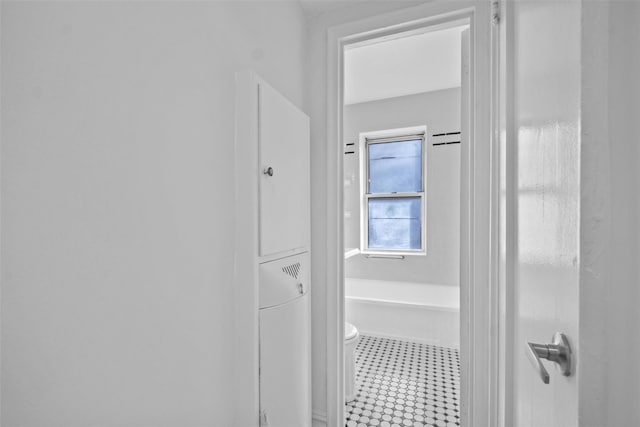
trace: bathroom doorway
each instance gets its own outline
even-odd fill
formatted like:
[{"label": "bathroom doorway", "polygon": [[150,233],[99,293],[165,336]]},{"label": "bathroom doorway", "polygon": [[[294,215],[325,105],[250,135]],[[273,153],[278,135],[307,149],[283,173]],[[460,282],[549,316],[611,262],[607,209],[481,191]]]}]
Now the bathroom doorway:
[{"label": "bathroom doorway", "polygon": [[[328,237],[328,277],[336,277],[337,288],[328,287],[327,313],[328,381],[328,425],[375,425],[419,423],[426,425],[467,425],[497,418],[497,357],[497,338],[491,334],[497,292],[493,292],[493,232],[488,225],[493,221],[490,174],[493,139],[477,137],[491,134],[490,112],[492,103],[490,42],[494,36],[489,24],[489,8],[482,5],[464,8],[454,5],[432,4],[331,29],[329,36],[329,133],[340,145],[329,145],[328,189],[336,192],[334,201],[329,196],[330,228],[338,232]],[[350,58],[384,46],[397,55],[400,44],[455,34],[459,44],[459,84],[394,94],[404,84],[375,85],[384,94],[358,99],[348,86]],[[345,340],[356,349],[355,390],[343,386],[345,375],[350,375],[350,356],[345,357]],[[400,184],[384,175],[395,168],[403,177]],[[363,335],[353,344],[354,327],[345,328],[347,319]],[[413,66],[410,60],[391,60],[398,67]],[[454,238],[438,237],[437,223]],[[362,81],[367,78],[362,69],[354,74]],[[361,62],[375,68],[372,57]],[[439,203],[448,207],[442,211],[432,209]],[[437,278],[426,278],[429,269]],[[345,397],[352,398],[356,398],[345,405]]]},{"label": "bathroom doorway", "polygon": [[377,426],[384,422],[399,425],[460,425],[460,293],[460,212],[462,68],[469,63],[461,44],[468,43],[468,24],[463,21],[445,23],[345,48],[343,123],[344,150],[343,173],[344,178],[345,400],[346,426]]}]

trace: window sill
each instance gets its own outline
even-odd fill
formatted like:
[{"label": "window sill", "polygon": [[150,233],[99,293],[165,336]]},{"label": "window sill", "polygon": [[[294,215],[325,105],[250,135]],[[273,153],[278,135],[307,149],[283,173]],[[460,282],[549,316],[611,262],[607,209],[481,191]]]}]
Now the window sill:
[{"label": "window sill", "polygon": [[344,259],[347,259],[359,254],[360,253],[360,249],[358,248],[346,248],[345,250]]},{"label": "window sill", "polygon": [[381,251],[373,251],[361,250],[360,253],[364,255],[368,258],[377,258],[400,259],[404,259],[405,257],[422,256],[426,256],[426,252],[407,252],[395,251],[391,252],[391,251],[387,252]]}]

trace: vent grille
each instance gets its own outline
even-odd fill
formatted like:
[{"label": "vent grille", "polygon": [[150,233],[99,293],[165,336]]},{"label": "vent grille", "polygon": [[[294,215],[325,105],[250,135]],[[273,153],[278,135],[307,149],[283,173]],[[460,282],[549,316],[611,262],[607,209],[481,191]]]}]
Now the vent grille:
[{"label": "vent grille", "polygon": [[282,268],[282,271],[286,274],[294,278],[295,279],[297,279],[300,273],[301,268],[301,264],[297,261],[296,263],[288,265]]}]

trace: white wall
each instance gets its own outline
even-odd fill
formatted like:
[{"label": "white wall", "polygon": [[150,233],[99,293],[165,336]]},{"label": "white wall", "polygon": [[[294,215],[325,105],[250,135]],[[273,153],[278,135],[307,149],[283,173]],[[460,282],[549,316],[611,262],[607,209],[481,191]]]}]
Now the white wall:
[{"label": "white wall", "polygon": [[345,248],[360,247],[360,211],[359,134],[363,132],[427,125],[427,139],[426,154],[427,158],[426,217],[427,233],[426,256],[407,256],[402,260],[377,259],[356,255],[345,261],[345,277],[438,284],[459,286],[460,227],[460,144],[433,146],[433,142],[449,141],[453,139],[431,138],[433,134],[460,131],[460,88],[442,90],[344,106],[344,120],[345,142],[354,142],[354,154],[345,155],[344,162],[345,180],[355,179],[352,185],[345,187],[345,210],[352,215],[345,219]]},{"label": "white wall", "polygon": [[640,31],[636,23],[640,20],[640,5],[636,2],[582,2],[583,106],[583,141],[581,170],[581,252],[584,266],[581,271],[580,307],[581,311],[580,356],[580,401],[579,414],[581,426],[634,426],[640,424],[640,409],[637,404],[637,397],[640,392],[640,368],[637,363],[640,353],[640,335],[637,330],[640,319],[638,315],[640,272],[638,268],[640,234],[640,195],[638,191],[640,179],[637,169],[640,153],[639,148],[640,86],[637,77],[640,73],[640,58],[636,49],[630,47],[640,44]]},{"label": "white wall", "polygon": [[249,66],[299,106],[304,101],[304,62],[307,54],[305,22],[297,2],[280,3],[170,2],[40,2],[2,2],[2,320],[2,426],[223,426],[231,424],[233,268],[233,206],[234,72]]},{"label": "white wall", "polygon": [[640,260],[640,174],[638,170],[640,159],[640,82],[640,55],[637,48],[640,44],[640,2],[610,2],[608,17],[608,117],[610,153],[609,160],[611,202],[608,207],[611,216],[610,251],[611,268],[608,282],[604,284],[609,302],[609,317],[605,336],[607,340],[606,369],[608,380],[606,397],[607,405],[607,425],[615,426],[640,425],[640,408],[637,403],[640,392],[640,334],[637,327],[640,323],[639,311],[640,297],[640,273],[638,260]]}]

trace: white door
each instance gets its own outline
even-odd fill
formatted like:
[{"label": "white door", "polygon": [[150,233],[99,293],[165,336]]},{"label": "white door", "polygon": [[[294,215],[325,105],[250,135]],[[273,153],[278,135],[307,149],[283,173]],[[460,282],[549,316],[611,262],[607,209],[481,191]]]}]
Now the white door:
[{"label": "white door", "polygon": [[578,383],[574,365],[570,376],[563,376],[553,362],[541,360],[549,374],[549,384],[545,384],[527,355],[526,342],[548,344],[556,331],[565,333],[573,350],[574,361],[581,356],[576,346],[578,338],[579,243],[580,149],[580,53],[581,15],[579,2],[512,2],[512,33],[507,52],[512,61],[514,134],[511,143],[515,143],[517,152],[515,180],[516,222],[517,247],[514,259],[514,280],[510,285],[514,293],[512,350],[513,364],[513,395],[507,397],[508,425],[516,427],[570,427],[578,425]]},{"label": "white door", "polygon": [[260,206],[259,221],[260,231],[259,244],[261,257],[293,249],[309,247],[310,194],[309,196],[310,180],[309,140],[310,136],[309,118],[284,97],[268,85],[260,81],[259,86],[259,178]]}]

